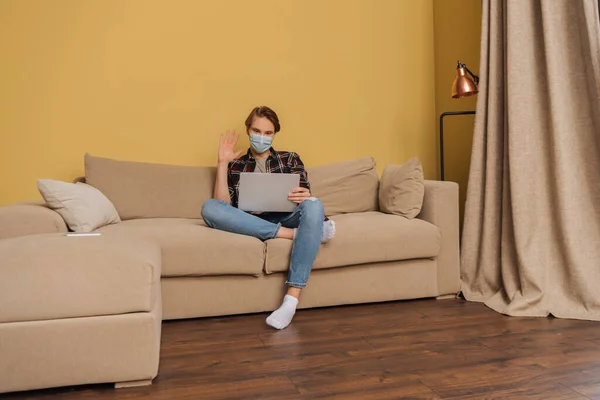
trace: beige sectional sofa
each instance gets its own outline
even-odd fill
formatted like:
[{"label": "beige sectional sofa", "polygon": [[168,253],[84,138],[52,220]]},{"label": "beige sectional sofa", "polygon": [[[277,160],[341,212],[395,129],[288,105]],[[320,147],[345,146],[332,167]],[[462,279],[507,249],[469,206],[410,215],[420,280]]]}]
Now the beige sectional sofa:
[{"label": "beige sectional sofa", "polygon": [[[0,388],[1,392],[90,383],[113,382],[125,385],[148,383],[157,375],[161,320],[261,312],[275,310],[282,298],[292,242],[284,239],[262,240],[209,229],[200,218],[201,205],[211,196],[215,169],[208,167],[190,167],[121,161],[85,155],[85,181],[102,192],[115,206],[122,221],[97,229],[103,235],[95,237],[66,237],[67,227],[60,215],[39,201],[0,207]],[[454,295],[459,287],[458,186],[452,182],[425,181],[422,208],[415,219],[379,212],[379,177],[371,157],[307,169],[313,195],[323,202],[326,214],[336,222],[336,238],[321,246],[307,287],[303,292],[299,307],[304,308]]]}]

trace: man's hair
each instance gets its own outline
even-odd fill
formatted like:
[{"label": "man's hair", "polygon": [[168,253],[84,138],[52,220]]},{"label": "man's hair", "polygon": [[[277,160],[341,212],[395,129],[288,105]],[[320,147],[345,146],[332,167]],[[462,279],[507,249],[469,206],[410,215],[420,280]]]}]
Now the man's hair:
[{"label": "man's hair", "polygon": [[274,110],[266,106],[262,106],[260,107],[255,107],[251,112],[245,121],[245,125],[248,131],[249,130],[253,121],[254,117],[263,118],[267,118],[274,126],[274,132],[277,133],[280,129],[280,125],[278,117]]}]

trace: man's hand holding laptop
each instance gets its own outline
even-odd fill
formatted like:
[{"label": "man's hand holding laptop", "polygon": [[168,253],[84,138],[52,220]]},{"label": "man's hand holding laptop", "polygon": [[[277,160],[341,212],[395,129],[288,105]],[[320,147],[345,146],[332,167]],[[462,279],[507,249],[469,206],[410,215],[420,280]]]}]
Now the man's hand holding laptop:
[{"label": "man's hand holding laptop", "polygon": [[304,200],[312,196],[309,190],[305,188],[301,187],[298,187],[293,189],[291,193],[289,194],[288,199],[289,200],[295,203],[299,204]]}]

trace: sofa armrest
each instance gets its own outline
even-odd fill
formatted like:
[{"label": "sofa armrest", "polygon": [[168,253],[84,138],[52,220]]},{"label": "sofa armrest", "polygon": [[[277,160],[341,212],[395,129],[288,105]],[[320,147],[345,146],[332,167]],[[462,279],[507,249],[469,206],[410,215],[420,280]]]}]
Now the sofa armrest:
[{"label": "sofa armrest", "polygon": [[441,232],[441,245],[440,252],[437,258],[438,270],[438,295],[456,294],[460,289],[459,210],[459,188],[456,182],[426,180],[424,197],[422,209],[417,218],[427,221],[438,227]]},{"label": "sofa armrest", "polygon": [[67,227],[61,215],[47,207],[44,202],[30,202],[26,203],[19,203],[0,207],[0,239],[37,234],[67,232]]}]

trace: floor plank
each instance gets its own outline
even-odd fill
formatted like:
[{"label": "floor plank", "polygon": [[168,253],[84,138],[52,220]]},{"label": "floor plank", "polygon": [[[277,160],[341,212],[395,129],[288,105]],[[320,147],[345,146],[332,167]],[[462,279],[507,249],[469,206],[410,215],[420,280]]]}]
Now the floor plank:
[{"label": "floor plank", "polygon": [[421,300],[303,310],[298,312],[291,326],[280,332],[265,325],[266,314],[211,318],[164,322],[163,329],[160,371],[152,386],[114,390],[111,385],[95,385],[52,389],[0,395],[0,399],[45,399],[49,397],[71,400],[105,399],[124,400],[151,399],[161,400],[174,399],[435,399],[467,400],[478,399],[542,399],[547,400],[600,399],[600,324],[595,322],[549,318],[512,318],[497,313],[480,304],[457,299],[443,300]]}]

